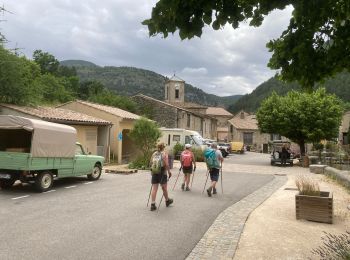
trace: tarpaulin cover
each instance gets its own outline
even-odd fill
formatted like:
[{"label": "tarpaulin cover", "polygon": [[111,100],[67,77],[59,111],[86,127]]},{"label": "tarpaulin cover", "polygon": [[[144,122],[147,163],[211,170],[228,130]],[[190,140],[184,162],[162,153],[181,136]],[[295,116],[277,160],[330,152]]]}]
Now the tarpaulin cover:
[{"label": "tarpaulin cover", "polygon": [[31,153],[32,157],[66,157],[64,158],[74,157],[75,153],[75,143],[77,139],[76,129],[70,126],[48,122],[46,121],[21,117],[17,116],[5,115],[0,115],[0,129],[24,129],[28,131],[32,132]]}]

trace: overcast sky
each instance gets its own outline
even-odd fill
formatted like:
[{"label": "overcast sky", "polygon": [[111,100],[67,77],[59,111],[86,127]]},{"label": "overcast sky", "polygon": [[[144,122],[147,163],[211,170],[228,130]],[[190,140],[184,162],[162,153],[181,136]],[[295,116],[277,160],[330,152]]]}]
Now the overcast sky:
[{"label": "overcast sky", "polygon": [[291,14],[291,9],[274,12],[266,18],[262,26],[258,28],[250,27],[246,24],[242,24],[239,29],[234,30],[228,24],[223,30],[215,31],[209,27],[205,29],[201,38],[181,41],[177,32],[165,39],[159,36],[149,38],[147,28],[140,23],[149,17],[157,0],[25,0],[0,0],[11,14],[5,13],[0,19],[6,21],[0,23],[0,29],[9,41],[7,48],[17,48],[30,59],[34,50],[39,49],[52,54],[59,60],[74,59],[80,59],[89,61],[101,66],[130,66],[150,70],[168,77],[174,74],[183,79],[188,83],[207,92],[221,96],[249,93],[260,84],[276,74],[266,66],[271,55],[265,46],[269,39],[278,38],[282,32],[288,25]]}]

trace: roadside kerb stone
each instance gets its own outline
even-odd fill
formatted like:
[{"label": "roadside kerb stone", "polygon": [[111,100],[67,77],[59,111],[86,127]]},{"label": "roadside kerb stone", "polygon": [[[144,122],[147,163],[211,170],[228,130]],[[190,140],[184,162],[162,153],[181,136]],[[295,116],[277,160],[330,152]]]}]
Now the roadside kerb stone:
[{"label": "roadside kerb stone", "polygon": [[286,176],[279,176],[275,175],[274,179],[267,184],[228,208],[220,214],[191,252],[186,259],[188,260],[197,259],[203,260],[204,259],[233,259],[241,234],[242,233],[247,219],[250,213],[269,197],[288,180]]}]

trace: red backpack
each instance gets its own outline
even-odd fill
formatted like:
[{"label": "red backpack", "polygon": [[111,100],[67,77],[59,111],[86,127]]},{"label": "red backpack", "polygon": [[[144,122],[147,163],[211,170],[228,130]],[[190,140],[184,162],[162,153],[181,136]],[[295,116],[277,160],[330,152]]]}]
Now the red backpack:
[{"label": "red backpack", "polygon": [[185,167],[191,167],[192,165],[193,158],[192,157],[192,153],[190,152],[182,152],[182,165]]}]

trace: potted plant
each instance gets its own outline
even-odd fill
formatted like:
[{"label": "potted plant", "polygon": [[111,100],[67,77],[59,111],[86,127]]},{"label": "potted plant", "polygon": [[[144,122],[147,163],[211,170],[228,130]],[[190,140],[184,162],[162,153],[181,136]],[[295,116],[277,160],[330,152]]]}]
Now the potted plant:
[{"label": "potted plant", "polygon": [[299,193],[295,195],[296,209],[296,219],[304,219],[312,221],[327,223],[333,223],[333,197],[331,192],[324,191],[320,191],[318,183],[313,179],[305,175],[300,175],[296,177],[296,185],[298,189]]}]

